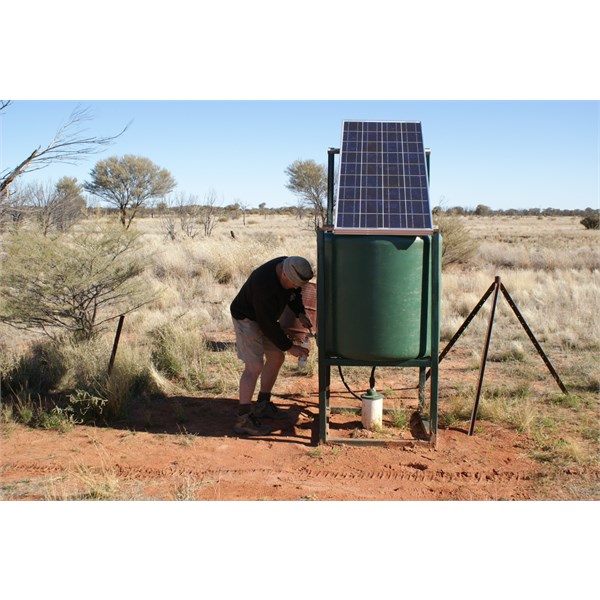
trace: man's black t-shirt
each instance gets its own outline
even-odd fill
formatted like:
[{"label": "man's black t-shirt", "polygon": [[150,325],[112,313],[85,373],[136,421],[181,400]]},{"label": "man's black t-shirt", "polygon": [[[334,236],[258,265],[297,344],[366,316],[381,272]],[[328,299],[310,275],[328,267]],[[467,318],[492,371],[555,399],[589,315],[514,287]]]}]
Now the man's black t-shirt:
[{"label": "man's black t-shirt", "polygon": [[246,318],[256,321],[263,333],[279,348],[283,351],[287,351],[293,345],[290,339],[285,334],[278,321],[287,304],[296,316],[305,312],[300,288],[292,289],[284,289],[280,282],[275,268],[287,257],[283,256],[273,259],[254,270],[230,305],[230,310],[233,318],[241,320]]}]

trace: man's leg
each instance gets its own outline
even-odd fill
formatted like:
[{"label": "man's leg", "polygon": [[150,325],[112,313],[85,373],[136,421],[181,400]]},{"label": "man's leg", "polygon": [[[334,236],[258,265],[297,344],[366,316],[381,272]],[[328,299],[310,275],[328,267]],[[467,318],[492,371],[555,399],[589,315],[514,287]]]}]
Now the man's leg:
[{"label": "man's leg", "polygon": [[271,392],[277,379],[280,370],[285,360],[285,353],[277,349],[265,351],[266,360],[261,373],[260,391],[258,395],[258,399],[254,413],[261,417],[274,417],[278,415],[279,410],[271,401]]},{"label": "man's leg", "polygon": [[252,412],[252,399],[258,379],[263,369],[262,335],[254,323],[247,320],[240,321],[233,319],[234,328],[236,333],[236,341],[238,357],[244,362],[244,369],[240,378],[239,387],[239,395],[238,416],[233,430],[237,433],[252,435],[258,435],[262,434],[260,423]]},{"label": "man's leg", "polygon": [[280,370],[285,360],[285,353],[279,350],[270,350],[265,352],[266,361],[262,369],[261,377],[260,392],[263,393],[271,393],[278,376]]},{"label": "man's leg", "polygon": [[238,416],[233,430],[237,433],[249,435],[259,435],[263,433],[260,422],[252,412],[252,398],[256,385],[257,381],[262,369],[262,363],[252,362],[246,364],[240,380],[239,391],[239,401]]},{"label": "man's leg", "polygon": [[239,392],[239,401],[240,405],[249,405],[251,404],[257,381],[263,370],[263,364],[258,362],[249,363],[245,363],[245,367],[240,379]]}]

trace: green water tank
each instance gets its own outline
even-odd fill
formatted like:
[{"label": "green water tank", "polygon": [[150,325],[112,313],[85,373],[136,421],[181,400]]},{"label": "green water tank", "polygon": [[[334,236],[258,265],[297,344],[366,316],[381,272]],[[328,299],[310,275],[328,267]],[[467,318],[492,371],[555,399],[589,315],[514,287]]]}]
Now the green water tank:
[{"label": "green water tank", "polygon": [[430,355],[432,261],[431,256],[431,236],[341,235],[327,232],[324,237],[324,247],[326,326],[326,351],[328,355],[363,361],[397,361],[421,358]]}]

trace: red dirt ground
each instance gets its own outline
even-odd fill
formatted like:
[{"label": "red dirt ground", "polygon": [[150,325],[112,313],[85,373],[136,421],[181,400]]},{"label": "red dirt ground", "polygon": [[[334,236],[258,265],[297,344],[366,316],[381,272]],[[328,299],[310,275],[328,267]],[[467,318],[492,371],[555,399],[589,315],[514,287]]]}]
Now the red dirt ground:
[{"label": "red dirt ground", "polygon": [[[259,438],[236,437],[231,428],[237,410],[237,399],[188,396],[173,397],[143,406],[126,423],[110,427],[77,426],[65,434],[12,424],[1,440],[2,458],[0,477],[6,499],[27,500],[106,497],[119,499],[284,500],[523,500],[539,498],[536,488],[541,466],[529,457],[527,437],[494,424],[479,421],[473,437],[463,428],[440,429],[436,449],[417,439],[419,431],[404,429],[391,442],[401,439],[408,445],[386,445],[314,444],[318,437],[318,384],[316,376],[309,378],[289,373],[278,380],[275,400],[283,409],[284,416],[267,422],[271,433]],[[335,414],[331,417],[329,438],[349,438],[361,433],[360,414]],[[331,406],[348,404],[351,397],[334,378]],[[416,404],[416,390],[399,393],[407,395],[406,407]]]},{"label": "red dirt ground", "polygon": [[[485,427],[483,432],[471,437],[460,431],[442,431],[437,449],[337,445],[328,446],[319,452],[310,446],[310,434],[296,426],[287,434],[278,433],[261,440],[223,436],[203,436],[189,446],[173,436],[86,427],[78,427],[66,434],[19,428],[3,441],[2,480],[3,484],[23,482],[18,499],[43,499],[51,488],[57,496],[69,484],[64,478],[67,473],[76,473],[82,468],[95,473],[97,478],[118,476],[121,490],[127,498],[174,499],[178,488],[189,487],[195,499],[216,500],[473,500],[528,499],[532,497],[531,477],[536,467],[526,456],[519,437],[494,427]],[[53,485],[42,489],[32,484],[43,478]]]}]

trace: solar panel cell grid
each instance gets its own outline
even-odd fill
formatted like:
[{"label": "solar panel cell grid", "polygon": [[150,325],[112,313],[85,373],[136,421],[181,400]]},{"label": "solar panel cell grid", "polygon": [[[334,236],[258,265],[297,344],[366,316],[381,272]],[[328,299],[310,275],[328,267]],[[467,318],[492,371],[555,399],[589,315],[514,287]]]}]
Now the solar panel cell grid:
[{"label": "solar panel cell grid", "polygon": [[340,171],[336,209],[335,228],[347,230],[422,230],[429,232],[432,228],[425,155],[420,122],[399,122],[345,121],[343,127],[340,162]]}]

